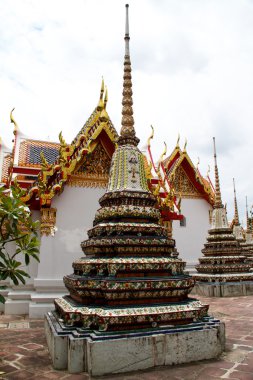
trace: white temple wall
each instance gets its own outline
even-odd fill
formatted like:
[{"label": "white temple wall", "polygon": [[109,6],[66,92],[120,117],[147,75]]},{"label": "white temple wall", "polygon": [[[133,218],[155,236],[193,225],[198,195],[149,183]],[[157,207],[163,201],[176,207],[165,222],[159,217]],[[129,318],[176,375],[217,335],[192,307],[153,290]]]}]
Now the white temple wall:
[{"label": "white temple wall", "polygon": [[193,269],[198,262],[198,258],[202,256],[201,249],[203,248],[206,241],[208,231],[210,228],[209,214],[209,210],[211,210],[211,206],[206,200],[197,198],[195,199],[182,199],[181,206],[181,213],[184,215],[186,224],[185,226],[180,226],[180,221],[173,221],[173,237],[176,241],[176,246],[179,253],[179,257],[186,261],[187,269]]},{"label": "white temple wall", "polygon": [[99,205],[98,200],[104,193],[106,189],[92,188],[86,188],[65,186],[63,193],[59,197],[55,197],[52,202],[52,207],[57,209],[56,216],[56,231],[54,236],[47,236],[43,235],[41,238],[40,261],[38,268],[38,273],[34,281],[35,292],[31,297],[32,302],[29,305],[29,313],[30,317],[40,317],[47,311],[53,309],[53,300],[57,297],[68,293],[63,283],[63,277],[67,274],[73,273],[72,264],[74,260],[79,258],[84,255],[79,244],[87,238],[87,230],[92,227],[94,217]]},{"label": "white temple wall", "polygon": [[61,280],[64,275],[72,273],[72,261],[84,255],[79,244],[87,238],[87,231],[90,227],[91,229],[96,210],[100,207],[98,201],[105,191],[104,189],[75,187],[65,186],[63,193],[59,197],[55,197],[52,202],[52,207],[57,208],[56,219],[56,232],[54,236],[43,236],[42,240],[40,256],[41,261],[39,266],[38,275],[38,279],[57,279]]},{"label": "white temple wall", "polygon": [[52,238],[53,256],[54,261],[53,272],[56,275],[61,277],[66,274],[72,273],[72,262],[83,255],[83,253],[80,246],[81,242],[87,238],[87,231],[92,227],[95,214],[99,206],[98,200],[104,193],[106,189],[92,188],[86,188],[65,186],[64,192],[60,196],[53,199],[52,206],[57,209],[56,220],[56,226],[57,230],[54,237]]}]

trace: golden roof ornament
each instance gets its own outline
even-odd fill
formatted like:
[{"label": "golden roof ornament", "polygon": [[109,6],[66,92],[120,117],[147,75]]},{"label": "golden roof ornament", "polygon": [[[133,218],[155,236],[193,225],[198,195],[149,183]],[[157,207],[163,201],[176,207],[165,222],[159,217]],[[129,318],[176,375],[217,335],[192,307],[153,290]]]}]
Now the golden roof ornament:
[{"label": "golden roof ornament", "polygon": [[105,87],[105,91],[104,102],[104,109],[106,109],[106,107],[108,100],[108,91],[107,87]]},{"label": "golden roof ornament", "polygon": [[152,125],[151,126],[151,134],[148,139],[148,140],[147,144],[149,148],[150,146],[151,139],[153,139],[154,135],[154,129]]},{"label": "golden roof ornament", "polygon": [[105,93],[103,101],[103,110],[102,108],[100,116],[99,118],[101,121],[102,122],[107,122],[109,120],[109,116],[106,110],[106,106],[108,98],[108,96],[107,87],[105,90]]},{"label": "golden roof ornament", "polygon": [[165,156],[167,152],[167,145],[165,141],[164,144],[164,149],[159,159],[158,165],[158,169],[160,167],[161,163],[163,160],[163,159]]},{"label": "golden roof ornament", "polygon": [[14,112],[15,108],[13,108],[10,113],[10,120],[12,124],[13,122],[14,126],[14,132],[13,130],[14,135],[15,135],[18,129],[18,126],[13,116],[13,110]]},{"label": "golden roof ornament", "polygon": [[101,85],[100,96],[99,102],[97,108],[98,111],[101,111],[104,107],[104,102],[103,98],[104,90],[104,80],[102,76],[102,81]]},{"label": "golden roof ornament", "polygon": [[186,153],[187,141],[187,139],[185,139],[185,145],[184,143],[183,153]]},{"label": "golden roof ornament", "polygon": [[136,136],[134,126],[134,122],[132,104],[133,106],[132,95],[132,89],[131,70],[131,66],[129,44],[130,37],[129,34],[129,24],[128,9],[129,5],[126,3],[126,13],[125,36],[124,38],[125,42],[124,71],[123,82],[123,91],[122,96],[123,94],[122,105],[122,122],[121,120],[122,127],[120,132],[120,136],[118,141],[119,145],[131,144],[137,146],[140,140]]},{"label": "golden roof ornament", "polygon": [[221,198],[220,184],[219,180],[219,176],[217,162],[216,148],[215,141],[215,137],[213,137],[214,154],[215,172],[215,201],[214,208],[222,208],[223,206]]},{"label": "golden roof ornament", "polygon": [[177,143],[176,144],[176,148],[180,149],[178,148],[180,148],[179,145],[180,138],[180,134],[178,134]]}]

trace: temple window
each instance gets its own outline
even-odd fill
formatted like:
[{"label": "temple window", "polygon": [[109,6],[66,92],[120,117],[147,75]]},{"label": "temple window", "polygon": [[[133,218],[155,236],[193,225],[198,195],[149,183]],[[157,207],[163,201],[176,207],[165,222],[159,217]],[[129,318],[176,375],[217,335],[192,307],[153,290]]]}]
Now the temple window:
[{"label": "temple window", "polygon": [[186,219],[184,216],[183,219],[180,220],[180,227],[186,227]]}]

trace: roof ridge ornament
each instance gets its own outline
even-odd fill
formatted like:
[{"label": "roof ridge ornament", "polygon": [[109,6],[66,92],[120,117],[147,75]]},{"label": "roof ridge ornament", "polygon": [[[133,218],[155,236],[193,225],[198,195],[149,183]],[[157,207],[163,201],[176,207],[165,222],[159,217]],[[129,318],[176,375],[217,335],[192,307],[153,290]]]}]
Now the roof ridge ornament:
[{"label": "roof ridge ornament", "polygon": [[185,145],[184,143],[183,153],[186,153],[187,141],[187,139],[185,139]]},{"label": "roof ridge ornament", "polygon": [[176,148],[180,149],[179,143],[180,139],[180,133],[178,133],[177,143],[176,144]]},{"label": "roof ridge ornament", "polygon": [[104,81],[103,77],[102,76],[102,81],[101,85],[100,96],[97,108],[98,111],[101,111],[104,107]]},{"label": "roof ridge ornament", "polygon": [[217,163],[216,146],[215,141],[215,137],[213,137],[214,156],[215,170],[215,201],[214,208],[223,208],[223,204],[222,204],[220,187],[219,176]]}]

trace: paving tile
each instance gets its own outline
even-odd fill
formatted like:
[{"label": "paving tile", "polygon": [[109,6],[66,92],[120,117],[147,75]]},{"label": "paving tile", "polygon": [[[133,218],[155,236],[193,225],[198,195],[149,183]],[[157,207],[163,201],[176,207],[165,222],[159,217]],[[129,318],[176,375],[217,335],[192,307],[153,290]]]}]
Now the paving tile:
[{"label": "paving tile", "polygon": [[52,372],[48,372],[44,373],[44,376],[48,377],[46,378],[50,380],[54,380],[63,379],[65,376],[66,378],[66,373],[62,373],[61,371],[56,372],[54,371],[50,371]]},{"label": "paving tile", "polygon": [[[71,380],[90,380],[90,376],[86,374],[73,374],[68,376],[67,375],[66,379]],[[65,378],[63,379],[65,380]],[[122,380],[122,378],[120,379]],[[37,380],[39,380],[38,378]]]},{"label": "paving tile", "polygon": [[20,380],[25,379],[23,380],[29,379],[33,379],[34,374],[35,373],[24,370],[19,370],[15,372],[8,375],[4,376],[4,379],[13,380]]},{"label": "paving tile", "polygon": [[230,374],[228,378],[230,379],[247,380],[253,380],[253,374],[252,372],[248,372],[234,371],[234,372]]},{"label": "paving tile", "polygon": [[215,367],[211,367],[203,368],[200,372],[197,378],[196,379],[206,378],[206,376],[224,376],[227,371],[228,370],[221,369],[214,366]]},{"label": "paving tile", "polygon": [[43,346],[43,345],[38,344],[34,343],[25,343],[27,344],[23,344],[21,347],[27,350],[36,350],[45,348]]},{"label": "paving tile", "polygon": [[21,321],[23,322],[9,322],[9,326],[7,326],[11,329],[26,329],[30,327],[29,324],[29,322],[25,322]]},{"label": "paving tile", "polygon": [[252,372],[253,375],[253,362],[249,362],[247,363],[243,362],[243,363],[236,367],[236,371],[237,370],[245,372]]},{"label": "paving tile", "polygon": [[5,365],[0,365],[0,373],[3,372],[7,374],[12,372],[17,371],[17,368],[11,365],[7,364]]}]

